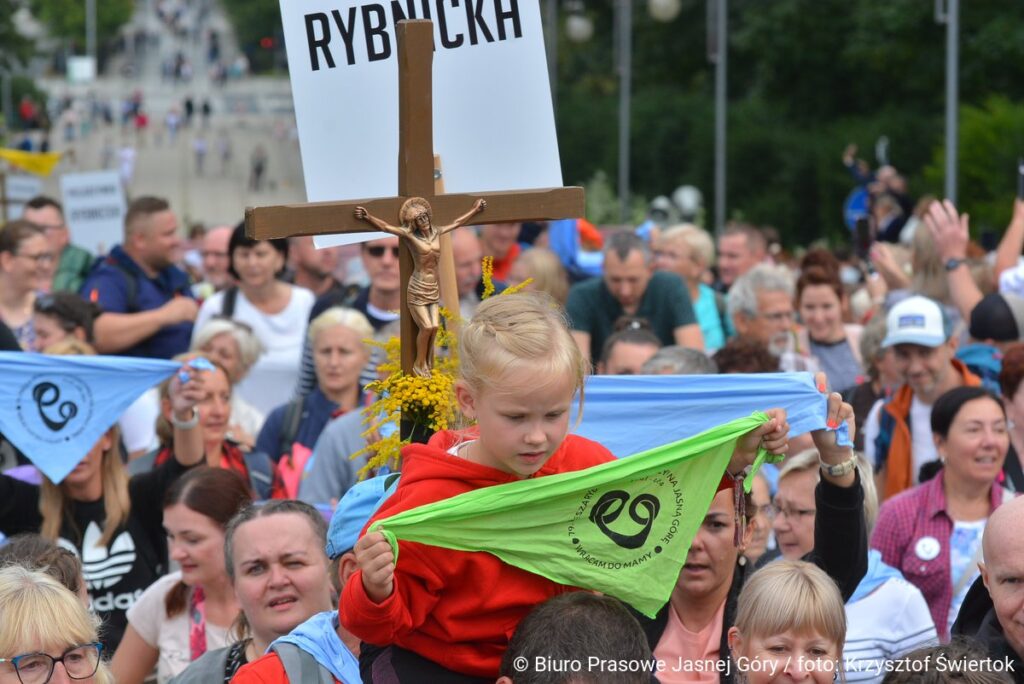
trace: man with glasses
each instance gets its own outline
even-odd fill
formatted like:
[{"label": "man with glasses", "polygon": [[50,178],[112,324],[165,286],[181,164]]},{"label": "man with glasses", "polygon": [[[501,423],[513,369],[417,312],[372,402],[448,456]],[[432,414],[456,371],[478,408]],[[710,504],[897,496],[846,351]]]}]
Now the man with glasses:
[{"label": "man with glasses", "polygon": [[192,286],[193,295],[199,300],[203,300],[235,283],[229,271],[230,259],[228,248],[233,226],[221,225],[208,230],[202,238],[200,253],[202,261],[203,281]]},{"label": "man with glasses", "polygon": [[62,291],[77,292],[88,275],[96,258],[87,250],[71,243],[69,231],[65,219],[62,205],[50,197],[40,195],[29,200],[25,205],[22,218],[44,229],[55,254],[59,255],[52,285],[53,291]]},{"label": "man with glasses", "polygon": [[144,195],[129,205],[125,221],[124,242],[113,247],[107,258],[94,269],[81,290],[82,296],[99,305],[104,311],[94,323],[95,346],[100,353],[169,359],[188,350],[198,305],[192,297],[188,276],[174,264],[180,256],[181,241],[176,217],[165,200]]},{"label": "man with glasses", "polygon": [[793,275],[784,267],[764,264],[755,267],[737,279],[730,290],[728,300],[728,312],[738,336],[752,339],[768,347],[772,354],[779,358],[779,369],[786,372],[808,371],[815,372],[819,370],[817,361],[806,350],[798,348],[793,300],[795,287]]},{"label": "man with glasses", "polygon": [[[335,306],[347,306],[363,313],[376,332],[400,318],[401,284],[399,265],[400,244],[398,237],[389,236],[361,243],[361,257],[363,267],[369,278],[369,285],[359,289],[353,297],[346,292],[332,290],[317,298],[310,314],[310,322],[328,309]],[[305,396],[316,386],[316,382],[311,345],[307,335],[303,353],[296,396]],[[360,383],[364,385],[375,379],[377,365],[381,359],[381,354],[376,349],[371,352],[370,360],[360,377]]]}]

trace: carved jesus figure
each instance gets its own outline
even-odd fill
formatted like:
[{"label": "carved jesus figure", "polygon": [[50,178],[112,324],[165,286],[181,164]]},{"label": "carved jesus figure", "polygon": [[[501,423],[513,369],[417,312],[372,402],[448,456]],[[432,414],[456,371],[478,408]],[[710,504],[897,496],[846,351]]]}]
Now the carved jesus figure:
[{"label": "carved jesus figure", "polygon": [[414,197],[406,201],[399,212],[400,226],[393,226],[369,214],[363,206],[355,207],[355,218],[371,223],[377,229],[400,237],[409,250],[413,260],[414,268],[408,284],[407,303],[412,318],[418,328],[415,358],[413,372],[424,377],[430,376],[434,357],[434,342],[440,323],[440,288],[439,284],[440,236],[466,224],[472,218],[486,208],[486,200],[478,199],[470,211],[459,217],[450,225],[438,228],[433,225],[430,205],[424,198]]}]

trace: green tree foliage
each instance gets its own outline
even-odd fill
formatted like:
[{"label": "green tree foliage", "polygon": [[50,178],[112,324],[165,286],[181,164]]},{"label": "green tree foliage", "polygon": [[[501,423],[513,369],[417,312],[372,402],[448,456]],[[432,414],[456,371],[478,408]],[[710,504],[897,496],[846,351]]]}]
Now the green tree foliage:
[{"label": "green tree foliage", "polygon": [[[731,214],[778,227],[788,244],[807,243],[819,237],[845,238],[840,208],[853,183],[839,161],[843,147],[852,140],[873,165],[874,140],[885,134],[891,141],[890,160],[907,176],[914,194],[941,193],[945,78],[945,26],[935,23],[932,0],[730,0],[729,33],[728,203]],[[680,17],[666,25],[648,18],[643,1],[635,4],[634,24],[631,185],[634,193],[648,197],[669,193],[680,184],[694,184],[702,190],[709,205],[713,200],[713,66],[706,61],[706,0],[683,0]],[[961,78],[960,205],[975,216],[977,225],[1004,227],[1011,207],[1016,157],[1024,152],[1021,106],[1024,101],[1024,4],[994,0],[961,2]],[[613,48],[613,3],[588,3],[587,11],[596,26],[593,38],[585,44],[570,43],[561,31],[557,120],[565,181],[585,182],[601,170],[616,176],[618,84]]]},{"label": "green tree foliage", "polygon": [[[86,27],[85,4],[84,0],[31,0],[32,13],[44,23],[51,35],[68,40],[80,49],[84,49]],[[96,0],[96,19],[97,43],[101,46],[115,38],[121,27],[129,21],[135,8],[135,0]]]},{"label": "green tree foliage", "polygon": [[[980,106],[966,106],[961,108],[960,121],[960,137],[958,149],[960,195],[965,198],[964,208],[971,213],[971,227],[975,235],[984,230],[1001,231],[1009,222],[1012,211],[1012,199],[1016,192],[1017,159],[1024,154],[1024,105],[1002,96],[992,96]],[[936,147],[933,162],[924,168],[924,177],[930,185],[940,188],[944,178],[945,154],[943,147]]]},{"label": "green tree foliage", "polygon": [[0,0],[0,71],[11,72],[18,66],[23,66],[32,53],[32,43],[15,30],[14,15],[19,4],[14,0]]}]

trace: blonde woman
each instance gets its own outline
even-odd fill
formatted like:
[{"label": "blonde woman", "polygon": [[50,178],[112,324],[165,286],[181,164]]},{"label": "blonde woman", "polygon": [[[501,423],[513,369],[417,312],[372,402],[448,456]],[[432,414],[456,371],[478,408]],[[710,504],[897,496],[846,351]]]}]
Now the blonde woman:
[{"label": "blonde woman", "polygon": [[533,247],[521,253],[511,267],[508,286],[515,286],[529,279],[533,280],[526,289],[546,292],[563,307],[568,296],[569,286],[568,277],[560,259],[553,251],[542,247]]},{"label": "blonde woman", "polygon": [[705,350],[710,353],[724,346],[727,332],[724,302],[704,280],[708,270],[715,260],[714,244],[708,232],[692,224],[679,224],[668,228],[655,238],[652,244],[655,269],[672,272],[681,277],[688,290],[696,318],[704,337]]},{"label": "blonde woman", "polygon": [[331,419],[359,408],[362,403],[363,392],[359,382],[360,374],[369,359],[369,349],[365,341],[373,336],[373,328],[365,316],[356,310],[343,307],[332,307],[321,314],[310,324],[308,332],[314,359],[317,386],[309,395],[278,406],[268,416],[256,442],[256,450],[269,455],[277,464],[288,498],[296,498],[302,473],[320,434]]},{"label": "blonde woman", "polygon": [[[265,351],[259,339],[247,324],[229,318],[215,317],[194,332],[191,351],[198,352],[223,366],[233,387],[242,382]],[[265,414],[243,398],[239,392],[232,392],[229,436],[235,441],[251,449],[264,423]]]},{"label": "blonde woman", "polygon": [[[126,611],[149,585],[167,571],[167,553],[161,506],[167,489],[182,473],[203,459],[203,446],[196,405],[203,396],[207,373],[184,367],[189,379],[184,385],[176,374],[171,383],[170,403],[174,424],[174,457],[155,470],[129,478],[122,464],[119,429],[115,426],[105,432],[64,480],[56,484],[45,478],[39,486],[0,474],[0,530],[9,535],[25,532],[40,532],[42,536],[76,552],[83,562],[83,572],[94,611],[104,620],[104,650],[113,653],[127,625]],[[0,623],[9,622],[2,610]]]},{"label": "blonde woman", "polygon": [[772,564],[754,574],[740,593],[735,625],[729,629],[728,640],[733,666],[738,673],[737,680],[751,684],[769,684],[798,681],[816,684],[831,684],[839,672],[846,632],[846,622],[843,601],[835,582],[822,570],[810,563],[796,560],[783,560]]},{"label": "blonde woman", "polygon": [[103,648],[97,636],[99,622],[68,589],[47,574],[12,565],[0,570],[0,654],[0,684],[38,684],[67,682],[71,679],[89,684],[112,684],[113,680],[102,660]]}]

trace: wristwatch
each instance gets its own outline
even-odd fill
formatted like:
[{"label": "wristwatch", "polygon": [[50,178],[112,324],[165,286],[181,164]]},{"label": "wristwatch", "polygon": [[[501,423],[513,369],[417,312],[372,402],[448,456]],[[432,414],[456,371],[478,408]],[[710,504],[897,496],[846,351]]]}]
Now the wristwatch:
[{"label": "wristwatch", "polygon": [[856,468],[857,458],[854,453],[849,459],[839,464],[831,465],[819,460],[821,469],[828,475],[832,477],[841,477],[851,472]]},{"label": "wristwatch", "polygon": [[186,430],[190,430],[196,427],[199,422],[200,413],[198,407],[193,407],[193,413],[192,418],[186,421],[179,421],[172,410],[170,421],[175,428]]},{"label": "wristwatch", "polygon": [[945,263],[945,270],[949,272],[953,271],[966,262],[966,259],[962,258],[949,258]]}]

